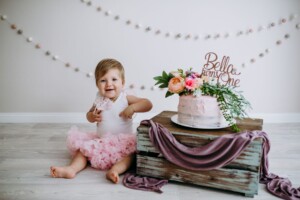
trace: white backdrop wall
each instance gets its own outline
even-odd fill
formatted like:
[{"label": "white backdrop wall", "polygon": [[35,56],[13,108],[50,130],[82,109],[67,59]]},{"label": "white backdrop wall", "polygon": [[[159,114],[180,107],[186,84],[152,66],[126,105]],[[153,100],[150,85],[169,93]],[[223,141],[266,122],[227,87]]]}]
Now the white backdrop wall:
[{"label": "white backdrop wall", "polygon": [[[41,47],[83,71],[92,72],[101,59],[109,57],[117,59],[122,62],[126,70],[126,86],[134,85],[133,93],[139,96],[148,98],[155,104],[151,113],[158,113],[164,110],[177,110],[178,96],[164,98],[165,91],[149,89],[154,85],[153,77],[161,74],[162,70],[170,71],[179,68],[187,69],[191,67],[200,72],[205,61],[204,57],[207,52],[215,52],[221,61],[222,56],[230,56],[230,61],[241,73],[239,90],[243,90],[246,98],[251,102],[253,109],[249,114],[253,116],[275,118],[282,120],[300,121],[300,78],[300,58],[299,54],[300,42],[300,30],[295,27],[300,21],[300,0],[201,0],[164,0],[141,0],[94,0],[90,6],[79,0],[23,0],[0,0],[0,15],[7,15],[7,20],[23,30],[23,35],[32,37],[34,42],[38,42]],[[7,22],[2,20],[0,26],[0,122],[13,122],[19,119],[26,121],[35,120],[51,116],[58,120],[77,115],[79,120],[85,122],[84,114],[91,106],[96,93],[96,89],[93,78],[87,78],[85,74],[65,67],[63,63],[56,61],[45,55],[41,49],[37,49],[23,37],[12,30]],[[207,34],[222,34],[226,32],[235,35],[224,39],[201,39]],[[254,33],[237,37],[236,32],[253,28]],[[267,26],[273,22],[277,25],[269,29],[257,32],[257,27],[261,25]],[[200,35],[198,40],[184,38],[188,33],[194,36],[195,32]],[[257,55],[267,49],[269,53],[261,58]],[[277,22],[283,17],[288,21],[281,25]],[[298,15],[293,21],[288,20],[291,14]],[[182,33],[183,38],[175,39],[174,35]],[[124,23],[128,19],[132,21],[131,26]],[[147,26],[151,27],[151,32],[144,31]],[[101,13],[96,10],[96,6],[101,6]],[[165,37],[165,32],[170,32],[171,37]],[[282,41],[282,45],[275,45],[278,40]],[[255,58],[255,62],[250,64],[250,58]],[[113,19],[117,14],[121,18],[118,20]],[[160,30],[162,34],[155,34],[155,30]],[[135,24],[140,24],[140,29],[135,28]],[[110,15],[106,16],[104,11],[109,11]],[[284,34],[289,34],[289,38],[285,39]],[[245,68],[240,65],[246,63]]]}]

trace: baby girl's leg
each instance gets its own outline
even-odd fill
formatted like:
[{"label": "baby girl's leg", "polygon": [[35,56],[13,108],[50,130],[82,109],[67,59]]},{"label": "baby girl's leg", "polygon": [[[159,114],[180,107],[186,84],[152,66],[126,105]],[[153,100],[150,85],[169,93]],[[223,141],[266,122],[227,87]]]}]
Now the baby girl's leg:
[{"label": "baby girl's leg", "polygon": [[73,158],[71,162],[68,166],[59,167],[55,166],[51,166],[50,169],[50,173],[52,177],[57,178],[67,178],[69,179],[74,178],[77,173],[86,167],[87,163],[87,159],[79,150]]},{"label": "baby girl's leg", "polygon": [[134,159],[134,155],[130,155],[126,157],[118,162],[114,165],[112,167],[107,173],[106,176],[106,178],[114,183],[118,183],[119,181],[119,175],[123,173],[129,169]]}]

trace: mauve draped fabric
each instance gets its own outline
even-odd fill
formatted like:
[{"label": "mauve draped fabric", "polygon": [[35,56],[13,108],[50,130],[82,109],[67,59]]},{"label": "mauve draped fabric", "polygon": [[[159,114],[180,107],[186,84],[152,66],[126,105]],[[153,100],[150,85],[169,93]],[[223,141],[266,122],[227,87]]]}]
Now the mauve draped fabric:
[{"label": "mauve draped fabric", "polygon": [[160,188],[169,182],[168,181],[168,180],[159,179],[148,177],[139,176],[137,175],[133,172],[127,172],[124,176],[123,180],[123,184],[127,187],[133,189],[135,189],[147,191],[152,191],[160,193],[162,193],[161,189]]},{"label": "mauve draped fabric", "polygon": [[[247,145],[257,138],[263,138],[263,150],[260,171],[260,182],[266,184],[268,191],[275,195],[284,199],[291,200],[300,199],[300,188],[293,188],[291,183],[288,179],[277,176],[268,172],[268,159],[267,155],[270,149],[270,143],[267,134],[262,131],[249,131],[237,134],[229,134],[219,137],[210,143],[201,147],[190,148],[178,142],[174,136],[164,127],[160,124],[156,123],[151,120],[145,120],[140,123],[143,125],[150,126],[149,133],[149,137],[154,146],[158,149],[169,162],[186,169],[193,170],[210,170],[219,168],[225,166],[240,155],[243,150],[247,147]],[[124,177],[123,184],[128,187],[136,189],[145,189],[146,185],[148,185],[148,181],[145,177],[142,182],[138,176],[135,183],[135,175],[130,175],[130,182],[125,179],[129,177]],[[167,183],[165,181],[163,185],[158,178],[157,180],[158,189]],[[156,185],[152,177],[150,183],[151,186]],[[149,187],[148,190],[156,191]]]}]

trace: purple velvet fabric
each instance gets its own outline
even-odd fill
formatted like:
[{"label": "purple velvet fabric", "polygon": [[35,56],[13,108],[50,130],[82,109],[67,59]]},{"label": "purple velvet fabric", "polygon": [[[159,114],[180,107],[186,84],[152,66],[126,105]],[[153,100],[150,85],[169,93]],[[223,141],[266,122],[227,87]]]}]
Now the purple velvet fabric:
[{"label": "purple velvet fabric", "polygon": [[[300,199],[300,188],[293,188],[291,183],[288,179],[277,176],[268,172],[268,159],[267,155],[270,149],[270,143],[267,134],[262,131],[249,131],[237,134],[230,134],[219,137],[210,143],[201,147],[193,147],[195,148],[188,147],[178,142],[174,136],[164,127],[160,124],[156,123],[151,120],[145,120],[140,123],[147,126],[150,126],[149,133],[150,140],[153,144],[163,155],[169,162],[189,170],[210,170],[222,167],[226,165],[236,158],[237,158],[250,142],[257,138],[263,138],[263,150],[260,171],[260,182],[266,184],[268,191],[275,195],[284,199],[291,200]],[[161,180],[156,179],[156,183],[152,177],[149,181],[145,177],[142,182],[140,178],[131,174],[130,182],[126,176],[123,180],[123,184],[128,187],[136,189],[145,189],[147,185],[152,185],[147,189],[154,191],[156,191],[150,188],[154,186],[156,190],[167,183],[161,184]]]},{"label": "purple velvet fabric", "polygon": [[167,181],[169,180],[164,180],[148,177],[139,176],[132,172],[127,172],[124,176],[123,180],[123,184],[127,187],[133,189],[135,189],[147,191],[153,191],[158,193],[162,193],[161,189],[160,188],[169,182]]},{"label": "purple velvet fabric", "polygon": [[191,148],[179,143],[173,135],[168,132],[170,131],[161,125],[152,121],[143,121],[142,124],[149,126],[150,124],[149,136],[152,143],[163,155],[167,160],[176,165],[186,169],[193,170],[210,170],[222,167],[229,163],[241,154],[242,150],[252,141],[257,137],[261,136],[265,136],[264,132],[252,132],[254,133],[247,132],[239,135],[231,134],[225,135],[216,139],[210,143],[204,146]]}]

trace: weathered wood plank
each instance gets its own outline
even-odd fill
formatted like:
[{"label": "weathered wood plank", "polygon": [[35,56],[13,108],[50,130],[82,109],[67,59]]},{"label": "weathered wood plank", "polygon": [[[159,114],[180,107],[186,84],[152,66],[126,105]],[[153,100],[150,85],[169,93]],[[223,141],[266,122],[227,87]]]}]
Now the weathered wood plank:
[{"label": "weathered wood plank", "polygon": [[242,193],[248,196],[252,196],[258,192],[258,186],[257,182],[259,177],[258,173],[252,172],[246,170],[230,169],[222,168],[213,170],[205,171],[196,171],[186,170],[169,162],[162,158],[137,155],[137,173],[141,175],[148,176],[175,181],[193,184],[209,187],[232,191]]}]

